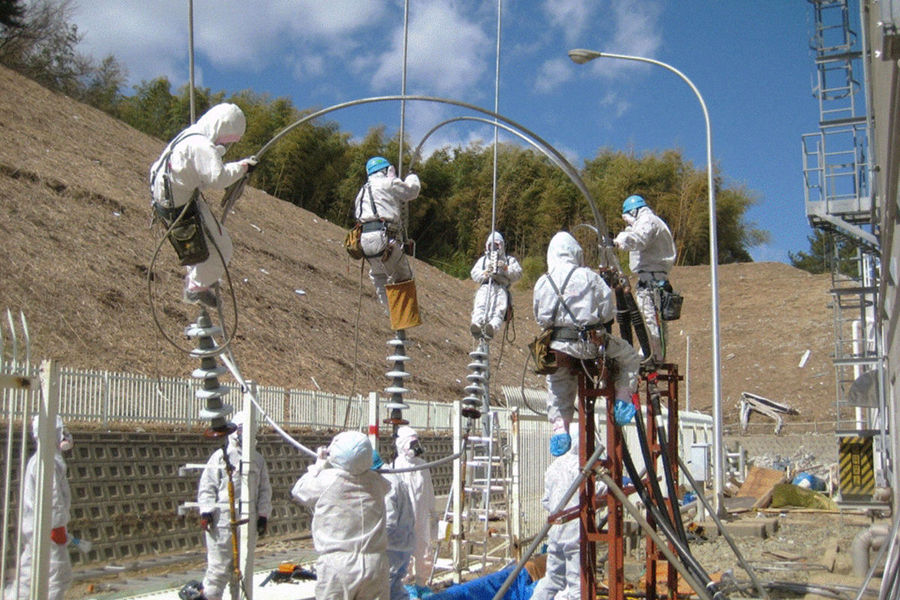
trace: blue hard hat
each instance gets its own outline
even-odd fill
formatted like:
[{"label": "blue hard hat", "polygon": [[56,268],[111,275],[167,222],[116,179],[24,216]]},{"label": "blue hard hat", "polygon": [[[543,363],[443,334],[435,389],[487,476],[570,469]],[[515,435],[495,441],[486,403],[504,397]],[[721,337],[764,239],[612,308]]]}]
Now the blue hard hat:
[{"label": "blue hard hat", "polygon": [[367,161],[366,166],[367,175],[370,175],[376,172],[389,167],[390,165],[389,161],[385,158],[380,156],[376,156],[371,158]]},{"label": "blue hard hat", "polygon": [[622,213],[624,214],[636,209],[642,208],[647,206],[646,202],[642,196],[638,195],[632,195],[625,199],[623,203]]}]

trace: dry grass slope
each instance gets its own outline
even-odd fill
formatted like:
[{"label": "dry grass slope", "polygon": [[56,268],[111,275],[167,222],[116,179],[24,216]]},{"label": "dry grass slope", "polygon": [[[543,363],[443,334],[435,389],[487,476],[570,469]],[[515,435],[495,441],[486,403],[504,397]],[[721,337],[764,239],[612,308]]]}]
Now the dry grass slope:
[{"label": "dry grass slope", "polygon": [[[4,242],[0,271],[0,307],[24,311],[29,321],[36,359],[54,358],[69,366],[137,372],[153,376],[187,376],[197,362],[163,341],[151,317],[147,272],[161,232],[150,228],[146,171],[165,143],[138,132],[96,110],[49,91],[5,69],[0,69],[0,224]],[[236,246],[231,271],[238,303],[238,332],[233,346],[244,375],[262,384],[346,393],[380,390],[386,383],[389,325],[357,263],[349,262],[340,245],[342,229],[308,212],[250,188],[227,220]],[[830,316],[826,306],[829,280],[776,263],[720,266],[722,385],[727,422],[736,421],[735,403],[744,389],[800,408],[803,419],[827,419],[834,406]],[[424,263],[413,261],[424,325],[408,331],[412,397],[450,402],[461,397],[473,342],[467,327],[475,283],[457,280]],[[709,410],[712,404],[709,268],[676,268],[672,282],[686,297],[682,320],[671,324],[670,356],[685,374],[686,342],[690,337],[690,400],[692,409]],[[180,272],[167,245],[153,268],[153,297],[160,320],[168,334],[187,347],[181,332],[195,311],[179,302]],[[531,290],[514,290],[516,340],[493,346],[494,383],[520,385],[525,361],[524,343],[537,332],[531,316]],[[528,372],[525,386],[541,389],[542,380]],[[812,356],[803,369],[796,366],[807,348]]]}]

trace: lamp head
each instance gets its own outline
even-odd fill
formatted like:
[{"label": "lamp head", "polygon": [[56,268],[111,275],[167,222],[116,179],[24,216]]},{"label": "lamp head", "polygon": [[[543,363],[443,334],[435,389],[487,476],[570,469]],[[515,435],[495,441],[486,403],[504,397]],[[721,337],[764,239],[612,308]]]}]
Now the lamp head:
[{"label": "lamp head", "polygon": [[603,56],[601,52],[584,49],[574,49],[567,52],[570,59],[577,64],[584,64],[590,61]]}]

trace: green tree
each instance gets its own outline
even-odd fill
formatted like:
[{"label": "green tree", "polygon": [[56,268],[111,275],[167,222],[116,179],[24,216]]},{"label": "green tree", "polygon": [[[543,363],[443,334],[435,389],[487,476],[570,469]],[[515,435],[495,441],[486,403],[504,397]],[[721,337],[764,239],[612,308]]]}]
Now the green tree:
[{"label": "green tree", "polygon": [[857,246],[844,237],[823,229],[815,229],[813,235],[807,236],[810,247],[809,252],[800,251],[788,253],[792,266],[816,274],[829,272],[838,264],[838,272],[853,278],[859,278],[857,258]]},{"label": "green tree", "polygon": [[7,28],[19,28],[23,26],[22,19],[25,12],[25,8],[21,0],[0,0],[0,26]]}]

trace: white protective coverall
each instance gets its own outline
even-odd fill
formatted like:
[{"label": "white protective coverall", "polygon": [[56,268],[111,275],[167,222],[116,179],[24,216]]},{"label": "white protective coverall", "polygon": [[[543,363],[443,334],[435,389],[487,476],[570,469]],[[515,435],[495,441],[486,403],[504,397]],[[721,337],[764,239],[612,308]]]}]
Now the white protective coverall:
[{"label": "white protective coverall", "polygon": [[[532,600],[580,600],[580,574],[579,519],[576,518],[565,523],[553,525],[548,534],[546,573],[534,589]],[[544,492],[541,505],[551,514],[556,510],[565,493],[578,476],[580,470],[578,452],[578,431],[577,422],[570,425],[572,444],[569,451],[551,462],[545,473]],[[579,492],[576,491],[566,504],[565,510],[579,505]],[[598,481],[595,490],[599,496],[606,492],[605,484]]]},{"label": "white protective coverall", "polygon": [[[414,578],[414,584],[418,587],[425,587],[431,574],[433,558],[432,541],[436,536],[436,522],[433,518],[435,495],[430,470],[427,468],[399,474],[408,488],[415,518],[415,540],[410,571]],[[402,469],[425,464],[425,460],[415,455],[414,442],[418,443],[418,436],[415,430],[408,426],[400,426],[397,431],[396,447],[398,455],[394,462],[394,468]]]},{"label": "white protective coverall", "polygon": [[388,539],[387,554],[390,565],[390,600],[406,600],[410,597],[404,585],[404,579],[408,571],[409,564],[415,545],[415,514],[409,491],[403,479],[401,474],[388,473],[384,475],[390,485],[390,489],[385,499],[386,511],[386,530]]},{"label": "white protective coverall", "polygon": [[[244,134],[246,127],[246,119],[240,108],[236,104],[222,103],[212,107],[191,126],[182,131],[173,139],[150,169],[150,182],[152,201],[166,206],[164,173],[169,173],[172,199],[172,208],[183,207],[190,199],[195,190],[223,190],[241,178],[255,162],[245,159],[239,161],[224,163],[222,159],[228,145],[239,140]],[[201,195],[197,205],[207,233],[206,241],[209,252],[208,260],[188,267],[186,279],[186,289],[190,291],[203,291],[219,281],[233,254],[232,241],[226,229],[216,220],[204,199]]]},{"label": "white protective coverall", "polygon": [[522,269],[516,258],[506,254],[504,237],[498,232],[491,232],[485,243],[485,253],[474,264],[470,273],[472,280],[481,285],[476,292],[471,318],[471,333],[478,338],[484,333],[485,337],[490,338],[502,327],[509,304],[509,286],[522,277]]},{"label": "white protective coverall", "polygon": [[[566,232],[558,232],[550,241],[547,252],[548,272],[541,276],[535,284],[533,295],[533,306],[536,323],[542,328],[553,326],[569,332],[586,327],[599,328],[613,319],[615,313],[614,298],[610,289],[597,272],[583,265],[583,250],[573,236]],[[548,417],[553,426],[554,434],[567,432],[574,413],[579,363],[575,360],[570,367],[562,366],[555,372],[546,376],[548,395],[547,401]],[[631,397],[637,387],[641,356],[621,338],[611,335],[605,335],[605,353],[617,365],[614,382],[616,399],[631,403]],[[557,339],[555,334],[550,348],[576,359],[596,359],[600,348],[589,340],[573,340]],[[561,292],[568,310],[560,304],[553,318],[557,295],[550,281],[550,277]]]},{"label": "white protective coverall", "polygon": [[[421,185],[417,175],[410,174],[402,180],[396,176],[393,165],[386,170],[378,171],[368,176],[367,182],[360,190],[355,200],[355,214],[357,221],[363,224],[364,229],[360,239],[360,244],[370,268],[369,274],[374,285],[378,301],[386,307],[388,303],[385,287],[386,283],[397,283],[413,279],[413,274],[403,247],[401,236],[403,202],[411,201],[418,197]],[[370,227],[376,227],[379,222],[384,226],[371,231],[364,231]]]},{"label": "white protective coverall", "polygon": [[660,327],[665,327],[665,323],[657,320],[657,307],[654,302],[655,287],[667,280],[676,258],[676,249],[672,235],[666,223],[648,207],[640,207],[634,220],[627,214],[622,216],[628,226],[614,238],[614,246],[629,251],[629,269],[638,276],[636,300],[646,325],[652,353],[660,361],[665,359],[664,350],[661,345]]},{"label": "white protective coverall", "polygon": [[[223,590],[230,579],[233,568],[228,485],[228,476],[223,452],[227,449],[228,460],[233,469],[232,478],[234,487],[236,518],[241,517],[242,468],[248,468],[241,463],[242,424],[240,413],[234,420],[239,429],[230,434],[226,446],[218,449],[212,453],[200,478],[198,488],[198,502],[201,515],[209,513],[213,516],[205,535],[207,551],[207,568],[203,583],[204,594],[208,600],[218,600],[222,598]],[[266,464],[261,454],[254,448],[250,465],[249,480],[251,488],[251,500],[257,511],[250,510],[250,524],[256,523],[258,517],[269,517],[272,510],[272,489]]]},{"label": "white protective coverall", "polygon": [[372,447],[367,437],[359,431],[346,431],[335,436],[328,449],[328,460],[320,459],[308,467],[308,471],[296,482],[291,492],[292,498],[313,510],[312,531],[314,546],[319,555],[316,566],[317,578],[315,593],[317,600],[331,599],[340,600],[389,600],[389,564],[386,553],[388,543],[385,522],[385,501],[390,485],[383,476],[372,470]]},{"label": "white protective coverall", "polygon": [[[72,448],[72,438],[65,429],[62,419],[57,416],[54,465],[51,501],[51,541],[48,589],[48,600],[62,600],[73,579],[72,568],[67,546],[69,537],[66,527],[70,519],[71,493],[67,478],[67,468],[62,452]],[[18,565],[18,580],[11,580],[5,591],[5,600],[24,599],[29,598],[33,548],[35,498],[36,494],[36,467],[39,456],[35,453],[28,459],[23,480],[24,492],[22,511],[22,551]],[[36,416],[32,424],[32,434],[34,441],[38,442],[38,421]]]}]

